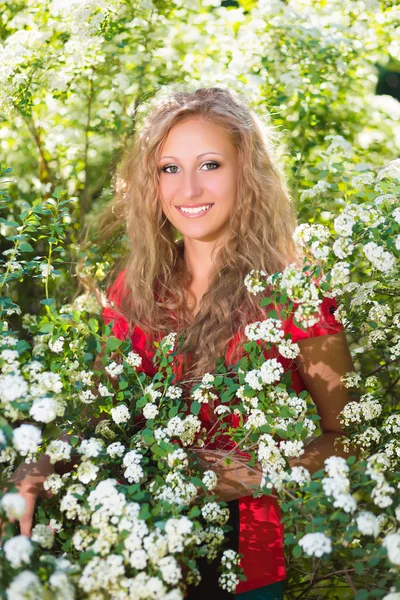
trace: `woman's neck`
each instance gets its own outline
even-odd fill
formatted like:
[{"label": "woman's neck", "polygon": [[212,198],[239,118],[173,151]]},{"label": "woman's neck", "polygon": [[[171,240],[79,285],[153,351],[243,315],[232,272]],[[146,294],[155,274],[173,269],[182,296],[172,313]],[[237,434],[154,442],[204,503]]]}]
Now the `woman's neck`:
[{"label": "woman's neck", "polygon": [[194,318],[198,310],[201,299],[208,289],[211,282],[211,275],[213,267],[213,262],[211,257],[213,249],[215,248],[215,242],[204,242],[192,239],[184,239],[184,255],[185,267],[192,276],[192,280],[187,291],[187,305]]}]

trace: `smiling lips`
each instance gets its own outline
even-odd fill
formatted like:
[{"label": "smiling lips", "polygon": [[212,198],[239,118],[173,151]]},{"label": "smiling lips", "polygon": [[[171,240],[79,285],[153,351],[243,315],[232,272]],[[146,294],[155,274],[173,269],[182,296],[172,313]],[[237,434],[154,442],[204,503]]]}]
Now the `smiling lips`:
[{"label": "smiling lips", "polygon": [[205,215],[212,208],[213,204],[202,204],[204,205],[180,206],[176,206],[177,210],[183,215],[188,218],[196,218]]}]

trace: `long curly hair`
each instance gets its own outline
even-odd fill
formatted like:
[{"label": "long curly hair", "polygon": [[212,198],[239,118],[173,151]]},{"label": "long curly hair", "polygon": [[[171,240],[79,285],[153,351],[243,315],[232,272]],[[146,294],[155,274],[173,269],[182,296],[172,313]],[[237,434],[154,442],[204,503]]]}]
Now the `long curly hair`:
[{"label": "long curly hair", "polygon": [[[238,332],[244,342],[244,326],[252,321],[265,318],[265,309],[260,308],[260,298],[249,293],[244,284],[245,277],[252,269],[265,271],[268,275],[282,270],[290,263],[301,264],[302,257],[292,238],[293,231],[297,225],[296,214],[283,171],[276,158],[283,145],[277,142],[278,136],[271,126],[267,126],[236,92],[216,87],[184,91],[172,87],[157,94],[149,102],[116,174],[115,197],[99,218],[101,239],[108,239],[122,224],[128,240],[128,252],[119,265],[119,271],[124,268],[124,292],[120,309],[132,330],[137,325],[147,334],[148,350],[153,349],[152,340],[174,331],[184,336],[180,350],[184,377],[198,378],[215,367],[217,358],[224,356],[230,339]],[[236,201],[225,240],[215,257],[210,287],[200,301],[198,313],[193,317],[187,306],[187,291],[193,278],[185,266],[183,238],[167,219],[161,207],[158,163],[161,148],[171,129],[179,123],[194,118],[214,123],[226,131],[237,150],[240,166]],[[233,351],[232,365],[240,355]]]}]

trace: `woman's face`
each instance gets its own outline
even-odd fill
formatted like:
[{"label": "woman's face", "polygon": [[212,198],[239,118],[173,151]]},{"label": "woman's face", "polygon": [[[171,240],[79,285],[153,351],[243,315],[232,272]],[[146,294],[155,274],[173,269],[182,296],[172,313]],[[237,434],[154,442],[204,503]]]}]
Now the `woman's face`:
[{"label": "woman's face", "polygon": [[[172,127],[161,149],[159,162],[160,176],[160,191],[161,203],[164,214],[176,229],[186,238],[212,242],[221,238],[230,220],[236,197],[239,163],[236,149],[232,144],[226,132],[214,123],[198,119],[191,119]],[[198,212],[201,207],[205,209]]]}]

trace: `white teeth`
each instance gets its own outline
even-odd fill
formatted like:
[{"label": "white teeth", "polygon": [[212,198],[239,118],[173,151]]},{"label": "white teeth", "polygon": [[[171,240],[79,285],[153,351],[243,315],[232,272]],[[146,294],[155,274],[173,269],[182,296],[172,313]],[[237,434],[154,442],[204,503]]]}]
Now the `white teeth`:
[{"label": "white teeth", "polygon": [[196,208],[187,208],[179,207],[182,212],[195,214],[196,213],[202,212],[208,209],[212,205],[204,205],[204,206]]}]

